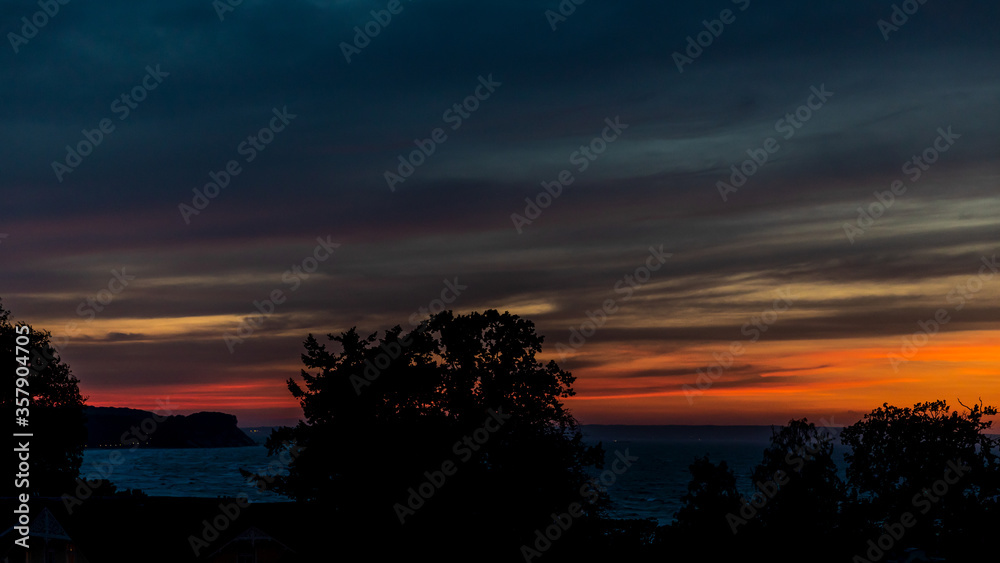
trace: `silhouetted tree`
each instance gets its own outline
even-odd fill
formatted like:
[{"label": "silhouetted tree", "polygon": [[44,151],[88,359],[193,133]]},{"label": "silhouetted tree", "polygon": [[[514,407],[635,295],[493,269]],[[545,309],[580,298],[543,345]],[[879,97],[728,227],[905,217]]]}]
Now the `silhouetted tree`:
[{"label": "silhouetted tree", "polygon": [[783,543],[795,552],[820,545],[830,545],[837,532],[841,504],[845,498],[845,487],[838,475],[832,449],[837,436],[830,431],[818,428],[803,418],[773,431],[770,446],[764,450],[762,463],[756,467],[751,476],[755,489],[753,498],[748,495],[740,512],[741,519],[747,519],[751,530],[756,525],[760,527],[760,540],[766,544]]},{"label": "silhouetted tree", "polygon": [[995,407],[975,405],[963,413],[951,411],[944,400],[916,404],[913,408],[900,408],[886,404],[867,415],[860,421],[844,430],[841,441],[852,449],[845,457],[848,461],[847,476],[849,490],[856,507],[848,516],[877,536],[885,525],[898,522],[903,513],[908,512],[916,518],[916,523],[897,544],[893,551],[901,553],[904,547],[921,547],[931,552],[945,550],[953,554],[962,546],[987,537],[984,523],[997,521],[997,505],[1000,492],[1000,471],[996,449],[1000,443],[984,432],[993,424],[982,417],[997,414]]},{"label": "silhouetted tree", "polygon": [[[0,388],[0,403],[6,420],[14,422],[15,418],[26,418],[29,424],[21,430],[34,434],[34,438],[25,438],[30,444],[30,491],[45,496],[57,496],[72,491],[76,484],[87,436],[83,409],[85,398],[81,396],[78,386],[79,381],[51,344],[50,332],[30,329],[28,346],[17,349],[18,328],[24,324],[11,320],[10,313],[0,303],[0,365],[5,366],[4,373],[8,378]],[[26,407],[23,395],[16,395],[13,377],[18,367],[29,369],[27,389],[31,395]],[[18,357],[28,357],[26,366],[18,362]],[[30,409],[28,417],[23,417],[24,412],[20,408]],[[25,489],[13,489],[12,493],[24,493]],[[18,467],[16,458],[8,467]]]},{"label": "silhouetted tree", "polygon": [[741,506],[741,496],[737,489],[735,476],[723,460],[717,466],[706,457],[696,458],[689,468],[692,477],[687,488],[688,492],[681,499],[683,506],[675,515],[676,522],[673,526],[674,535],[670,541],[681,543],[670,549],[685,549],[687,556],[710,554],[714,557],[722,557],[734,552],[737,544],[728,516],[738,513]]},{"label": "silhouetted tree", "polygon": [[[341,348],[332,352],[310,334],[305,343],[301,376],[305,387],[289,378],[288,389],[300,401],[305,418],[296,427],[279,429],[267,441],[272,452],[293,443],[300,449],[286,476],[272,479],[271,489],[299,500],[320,500],[348,515],[361,515],[399,527],[401,520],[407,528],[424,529],[443,523],[489,526],[510,537],[550,523],[550,513],[565,512],[572,502],[582,503],[587,518],[598,515],[607,498],[590,505],[582,495],[588,467],[603,467],[603,450],[584,445],[577,423],[560,399],[574,395],[571,386],[575,378],[551,360],[546,365],[536,360],[544,338],[535,334],[533,322],[493,310],[461,316],[447,311],[434,315],[406,335],[398,325],[380,337],[359,335],[355,328],[328,338]],[[418,494],[421,486],[433,495],[425,499]],[[448,462],[453,474],[440,478]]]}]

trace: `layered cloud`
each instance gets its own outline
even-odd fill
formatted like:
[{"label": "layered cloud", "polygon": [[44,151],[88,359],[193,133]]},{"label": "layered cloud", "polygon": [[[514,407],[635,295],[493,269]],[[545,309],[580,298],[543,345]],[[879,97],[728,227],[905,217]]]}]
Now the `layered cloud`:
[{"label": "layered cloud", "polygon": [[[15,315],[67,339],[63,351],[93,403],[145,407],[168,395],[181,410],[231,410],[246,423],[288,422],[300,415],[283,382],[297,374],[305,335],[408,326],[410,316],[439,299],[449,283],[469,286],[448,306],[460,312],[498,308],[532,319],[546,339],[545,353],[578,376],[572,409],[584,422],[779,423],[792,416],[853,418],[886,401],[901,404],[941,398],[1000,402],[1000,367],[990,353],[997,341],[1000,280],[989,267],[998,250],[1000,82],[993,74],[1000,7],[973,2],[925,3],[887,38],[878,20],[892,21],[893,3],[718,2],[714,5],[584,2],[553,30],[545,11],[559,11],[559,2],[408,2],[361,48],[356,36],[388,2],[245,1],[220,19],[211,1],[68,3],[0,66],[6,90],[0,130],[3,205],[0,209],[0,296]],[[237,346],[224,341],[277,289],[288,297]],[[679,72],[674,54],[686,52],[727,8],[735,17]],[[7,3],[0,10],[3,31],[19,34],[38,6]],[[734,342],[746,348],[711,384],[690,389]],[[902,349],[943,308],[949,320],[901,362]],[[618,307],[580,346],[575,335],[609,298]],[[634,281],[653,246],[672,256],[644,282]],[[89,137],[93,150],[60,177],[52,168]],[[134,91],[156,65],[166,76],[138,102]],[[341,244],[328,259],[311,264],[318,237]],[[232,160],[241,167],[214,196],[209,185]],[[282,130],[262,133],[284,109],[295,116]],[[787,310],[771,313],[779,289],[795,296]],[[390,190],[385,173],[401,174],[401,157],[413,170]],[[119,293],[113,271],[135,277]],[[115,127],[93,143],[104,118]],[[608,120],[623,124],[609,143]],[[565,170],[573,180],[551,190]],[[186,219],[180,205],[202,207]],[[733,166],[747,177],[737,188]],[[359,51],[345,60],[345,43]],[[815,91],[832,93],[819,105]]]}]

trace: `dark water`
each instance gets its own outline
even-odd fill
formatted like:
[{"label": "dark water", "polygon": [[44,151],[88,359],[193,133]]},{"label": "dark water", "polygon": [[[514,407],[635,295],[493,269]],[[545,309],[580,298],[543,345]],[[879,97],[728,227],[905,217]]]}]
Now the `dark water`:
[{"label": "dark water", "polygon": [[[601,442],[606,452],[606,467],[614,460],[616,450],[640,458],[606,489],[613,502],[612,516],[619,518],[654,518],[662,525],[671,523],[675,512],[681,508],[681,498],[687,493],[687,486],[691,478],[689,468],[695,458],[707,455],[712,462],[725,461],[736,477],[737,487],[749,497],[755,490],[750,476],[755,466],[762,461],[764,449],[769,446],[771,434],[771,427],[696,427],[588,426],[583,428],[586,440],[591,443]],[[835,442],[834,459],[843,474],[843,453],[847,449]]]},{"label": "dark water", "polygon": [[[639,458],[606,489],[613,502],[612,516],[619,518],[654,518],[664,525],[671,522],[690,479],[689,466],[696,457],[708,455],[713,462],[725,460],[736,476],[738,487],[748,494],[753,492],[750,474],[768,445],[771,432],[770,427],[653,427],[631,426],[585,426],[584,437],[590,443],[603,442],[608,468],[618,452]],[[263,473],[284,470],[273,458],[268,458],[264,446],[236,448],[183,449],[87,450],[84,455],[84,475],[106,473],[108,479],[120,488],[137,488],[152,496],[184,496],[207,497],[247,495],[253,502],[280,502],[288,499],[266,491],[262,492],[246,484],[239,474],[240,467]],[[843,446],[835,446],[835,460],[843,470]],[[113,450],[121,454],[120,464],[108,463]]]},{"label": "dark water", "polygon": [[[119,488],[139,489],[151,496],[196,497],[234,497],[244,494],[253,502],[277,502],[290,500],[282,496],[266,491],[261,491],[247,484],[239,472],[240,467],[263,474],[277,474],[282,468],[280,464],[270,465],[276,458],[267,458],[267,448],[261,446],[231,448],[175,449],[151,449],[85,450],[82,471],[84,477],[91,478],[104,476]],[[114,452],[119,454],[120,458],[111,458]],[[113,463],[112,459],[118,459],[119,463]]]}]

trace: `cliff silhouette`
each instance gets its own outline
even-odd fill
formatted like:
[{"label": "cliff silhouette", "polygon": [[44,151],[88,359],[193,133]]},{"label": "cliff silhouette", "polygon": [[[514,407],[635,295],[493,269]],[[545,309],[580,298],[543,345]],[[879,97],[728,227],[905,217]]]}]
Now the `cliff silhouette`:
[{"label": "cliff silhouette", "polygon": [[118,447],[187,448],[238,447],[256,445],[255,441],[238,428],[236,416],[219,412],[200,412],[185,416],[181,415],[161,416],[152,412],[128,408],[106,407],[85,407],[88,448]]}]

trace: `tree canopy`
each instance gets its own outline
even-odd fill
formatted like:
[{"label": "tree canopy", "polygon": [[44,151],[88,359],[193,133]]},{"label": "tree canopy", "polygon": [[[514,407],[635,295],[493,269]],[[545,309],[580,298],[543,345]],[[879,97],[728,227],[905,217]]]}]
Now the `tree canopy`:
[{"label": "tree canopy", "polygon": [[[83,408],[85,399],[80,393],[77,379],[52,345],[50,332],[30,328],[29,344],[21,350],[16,349],[17,328],[24,324],[11,319],[11,313],[0,304],[0,363],[9,367],[8,373],[14,373],[19,365],[17,357],[27,357],[30,371],[28,376],[30,396],[27,432],[33,433],[35,437],[30,444],[30,491],[46,496],[56,496],[74,490],[87,438]],[[16,405],[15,390],[15,385],[0,385],[0,402],[7,421],[14,421],[16,408],[24,408],[23,403]]]},{"label": "tree canopy", "polygon": [[979,404],[964,408],[966,412],[952,411],[944,399],[901,408],[886,404],[868,414],[860,421],[844,430],[841,441],[852,449],[846,455],[848,483],[856,524],[875,529],[899,519],[901,513],[908,512],[916,516],[915,531],[909,537],[912,544],[931,550],[949,549],[954,554],[960,545],[971,545],[986,533],[986,524],[997,519],[1000,506],[1000,467],[997,450],[1000,441],[987,433],[993,423],[983,418],[997,414],[996,408]]},{"label": "tree canopy", "polygon": [[[319,500],[352,514],[373,512],[396,523],[427,522],[449,516],[498,520],[506,513],[518,515],[521,522],[544,523],[552,511],[564,511],[571,502],[581,502],[590,515],[598,515],[606,500],[592,504],[582,503],[581,488],[589,479],[587,468],[603,467],[603,449],[584,445],[577,422],[561,400],[572,395],[573,376],[553,362],[539,362],[543,337],[536,334],[532,322],[493,310],[456,316],[449,311],[437,313],[406,334],[399,326],[363,337],[355,328],[327,338],[338,346],[333,351],[310,334],[305,341],[301,382],[289,377],[288,390],[300,401],[305,419],[295,427],[278,429],[267,442],[273,453],[292,444],[300,450],[285,476],[273,479],[272,489],[300,500]],[[415,498],[413,493],[430,481],[431,498]],[[440,480],[444,462],[453,464],[454,473]]]},{"label": "tree canopy", "polygon": [[1000,470],[997,438],[987,433],[992,423],[984,418],[997,414],[996,408],[980,404],[965,408],[965,412],[953,411],[940,399],[904,408],[884,404],[839,433],[840,442],[849,449],[844,455],[846,481],[842,481],[833,457],[834,431],[821,429],[804,419],[794,420],[774,432],[761,462],[750,475],[755,491],[739,494],[735,477],[723,461],[718,466],[701,457],[690,466],[691,480],[675,523],[663,537],[669,549],[692,556],[735,557],[742,553],[762,551],[780,545],[788,560],[847,561],[903,560],[916,554],[946,555],[964,560],[985,552],[1000,514]]}]

